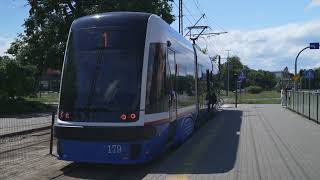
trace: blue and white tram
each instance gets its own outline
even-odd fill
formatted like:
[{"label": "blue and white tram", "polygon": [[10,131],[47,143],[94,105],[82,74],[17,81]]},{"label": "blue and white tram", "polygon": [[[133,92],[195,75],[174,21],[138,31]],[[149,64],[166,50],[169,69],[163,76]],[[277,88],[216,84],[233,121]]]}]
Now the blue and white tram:
[{"label": "blue and white tram", "polygon": [[124,12],[113,12],[83,17],[76,20],[71,25],[64,61],[57,121],[54,127],[55,136],[58,140],[58,158],[62,160],[80,162],[126,164],[141,163],[151,160],[164,151],[169,144],[179,144],[186,140],[193,132],[200,116],[207,111],[207,95],[210,88],[210,76],[217,73],[217,68],[212,69],[212,65],[208,57],[204,55],[187,40],[179,34],[158,16],[146,13]]}]

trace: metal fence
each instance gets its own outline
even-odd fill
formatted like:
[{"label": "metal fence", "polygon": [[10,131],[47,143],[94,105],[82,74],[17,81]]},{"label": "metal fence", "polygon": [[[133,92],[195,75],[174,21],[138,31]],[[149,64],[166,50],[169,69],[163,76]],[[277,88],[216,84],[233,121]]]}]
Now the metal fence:
[{"label": "metal fence", "polygon": [[28,169],[28,167],[33,167],[40,162],[43,157],[47,155],[52,151],[52,147],[50,142],[51,138],[51,128],[55,118],[55,113],[43,113],[23,115],[9,115],[0,117],[0,179],[6,179],[6,175],[12,174],[12,171],[19,171],[19,168],[24,169]]},{"label": "metal fence", "polygon": [[288,98],[287,107],[293,111],[294,111],[316,122],[317,123],[319,123],[320,117],[319,100],[320,102],[320,93],[319,93],[312,91],[289,91],[288,94]]}]

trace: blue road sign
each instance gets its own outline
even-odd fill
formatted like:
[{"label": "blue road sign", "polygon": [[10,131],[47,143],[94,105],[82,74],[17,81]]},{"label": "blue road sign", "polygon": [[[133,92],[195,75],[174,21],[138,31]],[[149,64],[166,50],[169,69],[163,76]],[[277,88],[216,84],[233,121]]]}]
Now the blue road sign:
[{"label": "blue road sign", "polygon": [[310,43],[310,49],[319,49],[320,45],[318,41],[317,43]]},{"label": "blue road sign", "polygon": [[241,82],[246,80],[246,77],[242,71],[238,76],[238,81],[242,81]]},{"label": "blue road sign", "polygon": [[315,75],[314,71],[311,69],[308,70],[304,72],[304,77],[308,79],[313,79]]}]

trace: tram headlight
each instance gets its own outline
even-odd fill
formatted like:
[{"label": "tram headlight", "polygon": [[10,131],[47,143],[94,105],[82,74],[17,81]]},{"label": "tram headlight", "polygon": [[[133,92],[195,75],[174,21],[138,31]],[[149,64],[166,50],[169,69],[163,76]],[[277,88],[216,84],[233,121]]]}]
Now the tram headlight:
[{"label": "tram headlight", "polygon": [[63,121],[67,120],[67,121],[72,119],[72,114],[69,112],[65,112],[61,111],[59,114],[59,119],[63,120]]},{"label": "tram headlight", "polygon": [[62,110],[59,114],[59,117],[62,121],[64,118],[64,112]]},{"label": "tram headlight", "polygon": [[130,119],[134,120],[135,118],[136,120],[136,114],[135,113],[131,113],[130,115]]},{"label": "tram headlight", "polygon": [[123,113],[120,117],[120,119],[124,121],[125,120],[127,120],[127,116],[124,114]]},{"label": "tram headlight", "polygon": [[129,120],[133,120],[137,119],[137,115],[134,113],[130,113],[132,114],[122,114],[120,117],[121,120],[125,121]]}]

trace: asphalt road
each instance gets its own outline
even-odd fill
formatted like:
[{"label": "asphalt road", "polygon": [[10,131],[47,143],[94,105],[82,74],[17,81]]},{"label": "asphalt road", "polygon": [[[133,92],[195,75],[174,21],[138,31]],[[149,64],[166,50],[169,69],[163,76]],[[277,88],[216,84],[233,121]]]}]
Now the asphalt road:
[{"label": "asphalt road", "polygon": [[35,180],[40,179],[219,179],[242,180],[271,179],[280,180],[278,179],[317,180],[320,176],[320,154],[320,126],[307,119],[277,105],[240,105],[237,109],[229,107],[225,107],[212,119],[211,119],[192,136],[188,141],[178,148],[170,150],[154,161],[150,163],[142,165],[119,166],[111,165],[78,164],[59,161],[50,156],[43,156],[39,161],[37,166],[16,172],[6,178],[31,179]]}]

